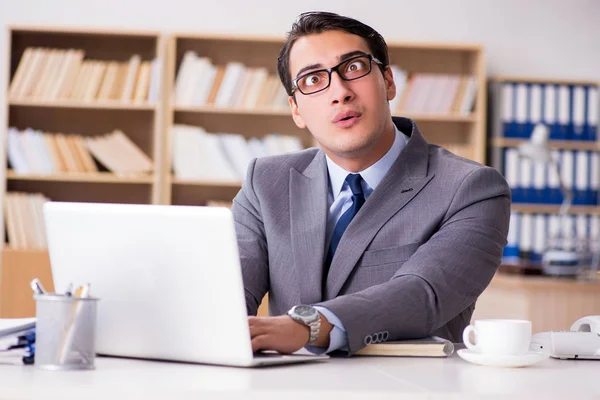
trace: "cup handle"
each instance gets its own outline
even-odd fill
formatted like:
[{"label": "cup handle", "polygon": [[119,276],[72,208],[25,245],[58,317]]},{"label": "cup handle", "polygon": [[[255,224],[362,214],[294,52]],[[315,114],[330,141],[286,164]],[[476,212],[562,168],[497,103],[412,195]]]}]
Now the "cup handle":
[{"label": "cup handle", "polygon": [[478,343],[478,334],[476,329],[473,325],[469,325],[464,329],[463,334],[463,341],[467,348],[475,352],[479,352],[480,350],[479,346],[471,341],[470,338],[470,334],[473,333],[476,342]]}]

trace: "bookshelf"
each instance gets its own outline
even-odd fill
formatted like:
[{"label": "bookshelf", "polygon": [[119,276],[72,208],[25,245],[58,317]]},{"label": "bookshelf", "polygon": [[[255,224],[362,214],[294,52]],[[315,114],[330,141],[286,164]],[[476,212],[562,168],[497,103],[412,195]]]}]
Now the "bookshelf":
[{"label": "bookshelf", "polygon": [[[600,141],[598,135],[598,115],[600,111],[598,96],[600,82],[577,80],[500,76],[489,80],[489,117],[490,145],[489,152],[491,164],[505,175],[513,194],[511,228],[505,253],[505,263],[512,263],[516,259],[523,263],[539,264],[542,253],[550,236],[561,234],[566,238],[572,238],[574,232],[580,240],[599,240],[600,206],[598,194],[600,163]],[[528,140],[537,123],[545,124],[549,130],[549,143],[560,166],[560,172],[563,182],[574,192],[574,199],[566,223],[560,224],[558,217],[562,196],[560,192],[558,176],[547,165],[534,163],[518,157],[517,147]]]},{"label": "bookshelf", "polygon": [[[0,162],[4,165],[0,194],[3,245],[0,280],[4,289],[0,295],[0,313],[4,316],[29,316],[34,309],[30,287],[22,285],[37,275],[48,288],[51,284],[48,255],[43,243],[14,243],[11,239],[10,218],[14,220],[12,233],[16,236],[14,227],[35,220],[38,231],[44,226],[38,211],[24,217],[24,205],[8,207],[7,203],[10,193],[41,194],[48,200],[65,201],[160,204],[163,181],[161,171],[162,153],[165,40],[159,32],[48,27],[10,26],[8,30],[8,77],[5,105],[7,111],[0,153]],[[8,284],[16,283],[14,276],[18,278],[19,290],[6,290]],[[20,165],[15,154],[15,145],[21,158]],[[38,233],[31,231],[24,234],[30,236]],[[15,209],[21,210],[16,218]]]},{"label": "bookshelf", "polygon": [[[274,102],[246,101],[243,94],[231,101],[219,103],[217,98],[207,102],[207,95],[199,88],[194,94],[182,95],[179,86],[188,87],[195,85],[202,87],[208,93],[210,85],[192,80],[193,85],[182,85],[179,81],[184,72],[187,54],[193,51],[198,60],[205,58],[215,67],[226,66],[230,63],[240,63],[247,69],[263,69],[268,76],[276,76],[276,61],[284,41],[283,37],[273,37],[218,35],[202,35],[190,33],[176,33],[169,38],[166,62],[166,89],[168,94],[165,107],[165,140],[163,153],[165,182],[162,200],[168,204],[205,204],[209,201],[231,201],[241,186],[242,177],[236,182],[222,183],[205,179],[179,179],[174,168],[174,126],[183,125],[202,127],[206,132],[241,134],[245,139],[258,138],[273,132],[294,136],[306,147],[317,145],[308,131],[298,129],[293,122],[287,103],[287,97],[278,83],[279,91],[274,96]],[[479,45],[461,44],[389,42],[390,65],[396,65],[407,74],[407,83],[416,74],[444,76],[472,77],[474,82],[474,104],[468,112],[408,111],[397,105],[393,114],[407,116],[417,121],[421,130],[430,142],[442,145],[462,156],[485,163],[486,139],[485,129],[486,107],[486,76],[483,50]],[[435,98],[440,88],[430,90],[429,95]],[[244,94],[245,82],[243,77],[238,81]]]},{"label": "bookshelf", "polygon": [[[4,216],[13,213],[5,205],[11,193],[41,194],[50,200],[65,201],[139,203],[145,204],[227,205],[241,188],[243,163],[235,165],[234,174],[223,180],[218,161],[209,163],[204,175],[196,176],[176,173],[174,152],[182,145],[175,146],[174,126],[201,128],[221,141],[229,135],[230,145],[240,139],[247,143],[260,141],[264,149],[283,152],[316,145],[310,133],[295,126],[276,72],[276,59],[284,41],[283,37],[257,37],[179,33],[166,37],[156,32],[45,27],[11,26],[8,30],[8,75],[5,130],[0,151],[0,160],[4,165],[0,187],[0,201],[4,208],[0,220],[3,226],[2,270],[0,276],[3,288],[19,275],[19,285],[36,275],[50,279],[48,255],[43,245],[10,245],[10,237],[15,235],[15,223],[8,227]],[[456,109],[443,112],[396,107],[393,113],[415,119],[428,140],[468,158],[485,163],[486,136],[485,131],[486,105],[485,64],[481,46],[466,44],[388,42],[391,63],[406,72],[406,88],[413,84],[412,79],[416,74],[469,78],[473,80],[474,104],[468,111]],[[224,101],[212,86],[204,86],[205,95],[214,97],[208,101],[180,101],[177,89],[177,79],[186,55],[192,52],[209,61],[215,75],[233,61],[251,69],[263,86],[255,86],[256,96],[251,100],[241,95],[244,86],[251,87],[253,79],[237,82],[240,92]],[[66,145],[62,136],[69,136],[69,151],[87,150],[95,168],[74,169],[62,158],[63,167],[48,171],[15,165],[14,147],[15,137],[34,137],[48,146],[46,158],[54,163],[60,158],[51,152],[57,150],[61,155]],[[109,156],[92,152],[93,142],[100,137],[115,137],[119,133],[152,162],[152,170],[134,173],[109,162]],[[196,159],[214,155],[198,141],[188,147],[199,153]],[[14,292],[0,291],[0,314],[4,315],[7,298]],[[430,85],[430,91],[420,97],[437,100],[441,90]],[[31,310],[30,303],[25,310],[12,312],[11,316],[26,316]],[[26,264],[32,266],[18,275],[15,270]],[[120,153],[116,158],[120,160],[133,158]],[[78,152],[78,161],[83,166],[85,157]],[[129,82],[132,67],[137,81]],[[192,93],[190,98],[197,100],[198,93]],[[28,222],[41,223],[30,216]],[[39,136],[28,136],[29,129]],[[202,82],[196,78],[195,85],[202,86]],[[23,287],[27,298],[29,287]],[[191,73],[192,78],[204,75]]]}]

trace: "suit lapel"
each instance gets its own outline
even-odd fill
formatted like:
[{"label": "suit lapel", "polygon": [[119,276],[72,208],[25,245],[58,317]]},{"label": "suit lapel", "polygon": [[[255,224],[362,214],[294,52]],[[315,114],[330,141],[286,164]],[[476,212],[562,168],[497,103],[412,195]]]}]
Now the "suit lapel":
[{"label": "suit lapel", "polygon": [[412,121],[404,118],[394,118],[394,122],[402,132],[413,132],[405,148],[384,178],[376,188],[347,228],[339,244],[332,262],[328,276],[325,291],[325,299],[331,299],[337,296],[368,245],[383,225],[388,221],[418,194],[423,187],[433,178],[433,174],[427,175],[428,159],[428,145],[416,126]]},{"label": "suit lapel", "polygon": [[323,152],[319,151],[309,166],[302,173],[294,169],[290,169],[290,224],[294,265],[300,287],[300,299],[303,304],[312,304],[322,301],[322,282],[327,214],[328,177],[325,156]]}]

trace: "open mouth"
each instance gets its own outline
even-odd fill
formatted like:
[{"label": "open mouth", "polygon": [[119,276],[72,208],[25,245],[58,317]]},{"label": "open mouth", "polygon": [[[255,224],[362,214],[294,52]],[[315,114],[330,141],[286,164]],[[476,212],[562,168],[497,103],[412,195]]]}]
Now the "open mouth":
[{"label": "open mouth", "polygon": [[350,121],[358,119],[361,115],[360,113],[353,111],[348,111],[346,112],[342,112],[337,114],[334,119],[333,122],[337,124],[342,124],[350,122]]}]

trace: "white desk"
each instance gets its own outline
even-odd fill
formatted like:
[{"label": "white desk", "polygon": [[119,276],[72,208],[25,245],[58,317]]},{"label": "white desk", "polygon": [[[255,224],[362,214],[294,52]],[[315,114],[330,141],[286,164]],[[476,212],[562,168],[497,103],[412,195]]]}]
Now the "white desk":
[{"label": "white desk", "polygon": [[97,358],[95,371],[46,371],[32,367],[0,365],[0,399],[23,399],[91,400],[100,399],[157,399],[166,400],[189,399],[300,399],[304,400],[321,399],[464,399],[490,397],[501,399],[569,399],[600,398],[600,362],[594,361],[547,360],[528,368],[508,369],[477,366],[467,363],[455,354],[447,359],[406,358],[333,358],[324,362],[254,369],[248,369],[109,358]]}]

